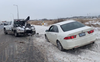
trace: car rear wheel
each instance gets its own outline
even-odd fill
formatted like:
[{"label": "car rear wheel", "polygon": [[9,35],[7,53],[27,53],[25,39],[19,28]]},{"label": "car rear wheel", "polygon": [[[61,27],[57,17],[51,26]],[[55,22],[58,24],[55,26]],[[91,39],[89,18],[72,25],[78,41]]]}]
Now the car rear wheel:
[{"label": "car rear wheel", "polygon": [[57,48],[61,51],[63,51],[64,50],[60,42],[58,40],[57,43]]},{"label": "car rear wheel", "polygon": [[47,37],[45,33],[45,39],[49,42],[50,42]]},{"label": "car rear wheel", "polygon": [[4,30],[4,34],[8,34],[5,28]]}]

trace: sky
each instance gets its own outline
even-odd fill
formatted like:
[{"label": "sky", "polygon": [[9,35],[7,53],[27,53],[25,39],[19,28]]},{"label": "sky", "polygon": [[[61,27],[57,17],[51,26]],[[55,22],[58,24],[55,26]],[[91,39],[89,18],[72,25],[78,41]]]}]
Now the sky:
[{"label": "sky", "polygon": [[[100,0],[1,0],[0,3],[0,21],[8,20],[9,20],[9,21],[14,19],[12,18],[16,19],[18,18],[17,15],[17,8],[18,5],[19,16],[20,19],[24,19],[28,16],[30,16],[31,19],[42,19],[46,18],[49,19],[62,18],[76,16],[87,16],[87,15],[91,16],[95,16],[100,15]],[[16,6],[13,5],[17,5],[17,6]]]}]

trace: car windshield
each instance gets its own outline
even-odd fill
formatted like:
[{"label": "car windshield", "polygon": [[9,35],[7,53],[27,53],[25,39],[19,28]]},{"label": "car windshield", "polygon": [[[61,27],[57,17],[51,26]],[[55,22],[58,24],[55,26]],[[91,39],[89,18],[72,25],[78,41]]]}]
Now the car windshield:
[{"label": "car windshield", "polygon": [[25,21],[15,21],[14,24],[18,26],[24,26],[25,25]]},{"label": "car windshield", "polygon": [[85,25],[81,23],[76,21],[77,22],[73,22],[61,25],[61,27],[64,32],[67,31],[68,31],[79,28],[86,26]]}]

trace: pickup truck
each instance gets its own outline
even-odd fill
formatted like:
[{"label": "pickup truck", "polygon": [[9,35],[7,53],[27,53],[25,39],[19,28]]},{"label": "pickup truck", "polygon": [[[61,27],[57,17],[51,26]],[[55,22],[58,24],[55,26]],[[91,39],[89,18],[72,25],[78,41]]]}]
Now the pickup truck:
[{"label": "pickup truck", "polygon": [[29,15],[25,20],[21,19],[16,19],[18,20],[11,21],[9,25],[4,25],[4,32],[5,34],[14,33],[15,38],[16,37],[22,34],[25,35],[34,35],[36,33],[35,28],[34,26],[28,23],[29,18],[30,19]]}]

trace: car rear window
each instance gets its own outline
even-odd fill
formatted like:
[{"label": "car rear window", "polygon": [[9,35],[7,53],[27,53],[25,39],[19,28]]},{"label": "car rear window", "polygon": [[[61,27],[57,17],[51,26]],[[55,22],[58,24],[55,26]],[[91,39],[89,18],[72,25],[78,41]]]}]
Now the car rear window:
[{"label": "car rear window", "polygon": [[64,32],[67,31],[68,31],[79,28],[86,26],[85,25],[81,23],[76,21],[77,22],[73,22],[61,25],[61,27]]}]

